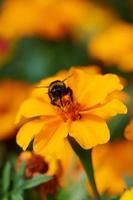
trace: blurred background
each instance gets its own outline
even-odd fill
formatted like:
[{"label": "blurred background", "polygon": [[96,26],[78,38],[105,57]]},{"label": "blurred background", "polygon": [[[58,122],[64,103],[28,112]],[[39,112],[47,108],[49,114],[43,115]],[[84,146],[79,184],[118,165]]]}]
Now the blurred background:
[{"label": "blurred background", "polygon": [[133,115],[133,47],[133,0],[0,0],[0,170],[8,159],[14,162],[16,155],[22,150],[16,145],[15,138],[16,132],[18,127],[14,124],[15,117],[19,107],[23,100],[27,98],[34,84],[41,79],[51,75],[62,69],[68,69],[72,66],[86,66],[91,65],[99,67],[102,73],[108,72],[118,74],[122,79],[128,96],[124,93],[122,98],[126,101],[129,108],[129,113],[125,116],[119,116],[109,122],[111,133],[111,139],[123,138],[123,131]]}]

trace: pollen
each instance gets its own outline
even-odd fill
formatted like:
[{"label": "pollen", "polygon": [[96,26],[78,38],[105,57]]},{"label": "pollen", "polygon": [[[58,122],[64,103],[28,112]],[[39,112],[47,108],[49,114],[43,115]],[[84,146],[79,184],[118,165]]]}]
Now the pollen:
[{"label": "pollen", "polygon": [[80,119],[81,118],[81,114],[80,113],[81,107],[79,103],[75,100],[74,100],[69,96],[71,95],[64,95],[66,96],[62,96],[64,97],[62,98],[60,103],[58,103],[59,106],[58,111],[65,122],[68,120],[75,121]]}]

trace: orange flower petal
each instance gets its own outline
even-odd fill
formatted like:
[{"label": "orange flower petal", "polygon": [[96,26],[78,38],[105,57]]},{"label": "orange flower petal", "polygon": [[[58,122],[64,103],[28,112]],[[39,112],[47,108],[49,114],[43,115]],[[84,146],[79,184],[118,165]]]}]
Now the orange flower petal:
[{"label": "orange flower petal", "polygon": [[32,118],[30,117],[45,116],[49,116],[56,115],[56,114],[55,110],[51,104],[48,104],[44,102],[39,99],[35,98],[31,98],[25,101],[24,102],[21,107],[17,116],[16,120],[17,124],[21,119],[21,117]]},{"label": "orange flower petal", "polygon": [[72,76],[67,80],[67,84],[73,91],[73,93],[76,99],[78,99],[86,89],[87,86],[91,84],[95,76],[94,74],[91,74],[91,77],[87,72],[83,70],[78,68],[79,69],[75,68],[73,68],[69,71],[69,75]]},{"label": "orange flower petal", "polygon": [[133,140],[133,118],[127,126],[125,130],[125,137],[129,140]]},{"label": "orange flower petal", "polygon": [[87,149],[89,149],[99,144],[103,144],[107,142],[109,142],[108,141],[110,137],[109,130],[105,121],[97,117],[91,116],[87,119],[82,119],[78,121],[73,122],[71,125],[70,130],[69,132],[70,136],[74,137],[76,141],[80,144],[82,148]]},{"label": "orange flower petal", "polygon": [[43,131],[36,136],[34,141],[33,148],[34,146],[34,151],[39,154],[44,155],[48,155],[46,154],[56,157],[60,157],[64,151],[64,147],[65,149],[67,147],[66,142],[67,144],[66,138],[68,134],[68,123],[55,122],[53,123],[47,124],[47,127],[43,129]]},{"label": "orange flower petal", "polygon": [[27,150],[26,149],[31,141],[35,136],[36,135],[40,132],[44,125],[44,121],[38,120],[35,120],[31,121],[23,125],[20,129],[18,133],[16,138],[17,144],[23,148],[23,150]]},{"label": "orange flower petal", "polygon": [[127,113],[127,109],[125,105],[120,101],[116,99],[113,100],[103,105],[100,105],[95,108],[94,108],[87,112],[92,114],[98,116],[104,119],[107,119],[114,116],[118,114],[125,114]]}]

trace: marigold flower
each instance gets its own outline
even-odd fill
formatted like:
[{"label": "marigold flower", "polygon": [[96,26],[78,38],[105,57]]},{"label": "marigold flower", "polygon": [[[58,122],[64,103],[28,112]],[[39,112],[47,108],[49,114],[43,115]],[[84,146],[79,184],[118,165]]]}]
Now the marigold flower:
[{"label": "marigold flower", "polygon": [[133,26],[130,24],[122,22],[118,22],[120,23],[116,23],[108,29],[102,33],[93,38],[89,47],[89,50],[92,56],[98,59],[103,61],[105,64],[114,65],[118,65],[119,68],[126,71],[132,71],[133,69],[133,62],[132,58],[133,54],[133,36],[132,38],[133,32]]},{"label": "marigold flower", "polygon": [[[89,32],[93,32],[99,29],[103,29],[106,24],[110,23],[114,17],[111,11],[106,8],[106,9],[99,7],[91,2],[89,2],[86,0],[66,0],[68,1],[52,0],[43,1],[41,0],[28,0],[30,1],[22,0],[5,0],[1,9],[0,22],[0,32],[3,37],[8,38],[17,38],[22,37],[28,35],[40,35],[51,39],[60,38],[64,37],[67,34],[71,34],[73,31],[77,36],[77,31],[80,35],[83,29]],[[93,17],[97,15],[99,17]]]},{"label": "marigold flower", "polygon": [[129,200],[133,199],[133,188],[132,188],[129,190],[125,191],[123,195],[121,196],[120,200]]},{"label": "marigold flower", "polygon": [[15,133],[17,127],[14,123],[15,118],[18,110],[21,104],[24,100],[26,98],[27,98],[31,88],[30,85],[27,84],[20,81],[6,80],[6,79],[0,81],[0,120],[1,127],[0,128],[0,140],[6,139],[12,137]]},{"label": "marigold flower", "polygon": [[48,158],[50,157],[45,158],[39,155],[38,155],[33,152],[25,151],[27,152],[22,152],[18,158],[16,165],[16,170],[19,170],[19,168],[24,160],[25,162],[26,160],[26,165],[24,174],[25,178],[29,179],[40,174],[48,175],[53,176],[53,179],[51,180],[46,183],[44,183],[37,187],[38,190],[41,191],[45,196],[46,192],[54,194],[56,193],[59,186],[59,177],[61,176],[63,171],[60,162],[54,159]]},{"label": "marigold flower", "polygon": [[[68,134],[73,137],[80,144],[82,148],[89,149],[99,144],[105,143],[109,140],[110,136],[108,127],[106,123],[106,120],[118,114],[122,114],[127,112],[125,105],[118,99],[111,98],[111,94],[116,91],[120,91],[123,87],[119,79],[116,75],[110,74],[103,75],[95,73],[87,73],[86,70],[82,69],[71,68],[68,72],[60,73],[54,76],[41,81],[33,91],[31,98],[27,99],[22,105],[19,111],[17,118],[17,122],[22,122],[25,118],[29,121],[23,125],[20,129],[17,135],[17,143],[25,150],[28,146],[31,140],[34,138],[34,142],[33,147],[35,152],[43,155],[50,154],[53,156],[60,156],[64,149],[66,150],[68,143],[67,138]],[[53,97],[48,89],[42,86],[49,86],[49,90],[54,86],[53,88],[57,88],[56,81],[64,87],[63,92],[61,97],[57,98],[58,94],[60,95],[60,88],[58,93],[58,89],[53,91],[54,99]],[[108,95],[110,97],[108,100]]]},{"label": "marigold flower", "polygon": [[[93,158],[93,162],[95,177],[96,182],[98,190],[101,194],[107,194],[114,195],[122,193],[126,188],[126,184],[124,180],[125,175],[126,176],[133,177],[133,156],[132,158],[131,153],[133,150],[133,142],[129,141],[120,140],[110,143],[98,146],[94,148],[92,153]],[[89,192],[90,192],[91,189],[88,183],[87,187]]]}]

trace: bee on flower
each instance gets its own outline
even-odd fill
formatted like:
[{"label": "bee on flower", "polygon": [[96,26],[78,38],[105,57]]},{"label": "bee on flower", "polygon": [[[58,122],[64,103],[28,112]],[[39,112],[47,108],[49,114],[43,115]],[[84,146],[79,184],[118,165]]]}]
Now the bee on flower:
[{"label": "bee on flower", "polygon": [[43,80],[39,83],[33,91],[30,98],[25,101],[20,108],[17,117],[17,122],[20,123],[26,119],[27,120],[18,131],[17,138],[17,142],[25,151],[30,143],[34,138],[33,148],[36,153],[43,155],[51,154],[51,156],[60,157],[63,151],[67,151],[68,145],[68,135],[75,139],[83,149],[89,149],[99,144],[103,144],[109,141],[110,133],[106,121],[110,118],[118,114],[125,114],[127,110],[126,106],[112,94],[117,91],[121,91],[123,87],[117,75],[111,74],[102,75],[93,70],[87,70],[87,68],[79,68],[73,67],[68,71],[60,72],[53,76]]}]

